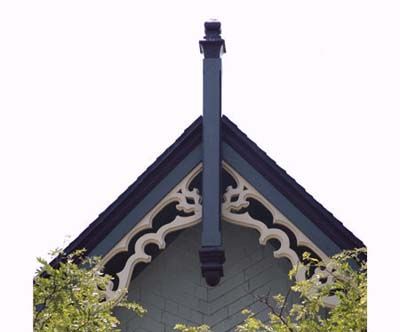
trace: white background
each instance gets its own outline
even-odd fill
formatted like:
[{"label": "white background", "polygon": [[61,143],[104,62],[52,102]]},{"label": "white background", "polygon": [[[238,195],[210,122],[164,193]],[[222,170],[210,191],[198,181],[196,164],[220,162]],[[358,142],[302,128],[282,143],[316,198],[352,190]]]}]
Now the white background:
[{"label": "white background", "polygon": [[113,1],[81,1],[3,1],[0,5],[0,31],[1,257],[1,305],[10,310],[6,316],[2,308],[2,331],[30,331],[31,288],[36,256],[44,256],[52,248],[64,246],[67,234],[73,239],[111,203],[163,152],[202,111],[202,58],[197,41],[203,37],[203,21],[217,17],[221,22],[228,53],[223,57],[223,112],[369,247],[369,291],[370,331],[395,331],[399,293],[397,252],[399,248],[399,179],[400,45],[400,8],[396,1]]}]

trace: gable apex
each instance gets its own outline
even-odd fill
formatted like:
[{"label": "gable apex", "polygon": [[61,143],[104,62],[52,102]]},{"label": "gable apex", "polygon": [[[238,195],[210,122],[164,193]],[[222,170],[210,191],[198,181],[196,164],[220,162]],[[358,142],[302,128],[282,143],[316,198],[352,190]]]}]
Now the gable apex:
[{"label": "gable apex", "polygon": [[[96,249],[110,234],[114,234],[117,227],[131,212],[139,207],[143,209],[143,215],[160,199],[180,181],[201,161],[202,123],[201,115],[189,126],[177,140],[158,157],[156,161],[105,210],[66,248],[64,252],[69,253],[79,248],[86,248],[88,254],[104,255],[107,250],[100,251]],[[338,250],[359,247],[364,247],[363,243],[326,209],[318,202],[283,169],[251,140],[226,116],[222,116],[221,120],[222,152],[222,159],[233,158],[243,170],[242,175],[246,177],[247,169],[251,169],[255,176],[271,184],[281,196],[310,221],[310,225],[324,234],[335,246]],[[122,233],[115,236],[115,241],[120,240]],[[328,250],[327,254],[334,254]],[[154,196],[151,201],[150,196]]]}]

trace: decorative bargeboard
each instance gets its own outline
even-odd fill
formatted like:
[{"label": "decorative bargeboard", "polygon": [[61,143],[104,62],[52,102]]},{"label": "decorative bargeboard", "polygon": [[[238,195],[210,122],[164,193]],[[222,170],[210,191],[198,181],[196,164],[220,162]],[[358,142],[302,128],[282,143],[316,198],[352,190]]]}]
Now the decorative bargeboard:
[{"label": "decorative bargeboard", "polygon": [[[200,163],[144,217],[128,234],[123,237],[103,259],[104,265],[111,261],[116,255],[126,252],[132,239],[142,232],[148,231],[138,238],[134,244],[134,252],[127,259],[121,271],[114,276],[118,281],[117,285],[112,282],[108,285],[106,292],[109,299],[121,296],[130,283],[135,266],[139,263],[151,263],[152,256],[146,253],[145,249],[148,244],[156,244],[160,250],[166,248],[166,235],[193,226],[201,222],[202,209],[200,191],[196,188],[191,188],[192,181],[200,174],[202,168]],[[274,239],[280,241],[280,247],[273,252],[274,257],[279,258],[285,257],[291,262],[292,266],[299,266],[301,259],[293,247],[298,246],[306,247],[324,262],[329,258],[306,236],[276,208],[229,165],[223,161],[223,169],[234,179],[235,186],[230,185],[226,187],[223,198],[222,211],[222,221],[231,223],[241,226],[255,229],[260,233],[259,240],[260,245],[265,245],[269,240]],[[154,217],[171,203],[176,203],[176,210],[184,212],[184,215],[176,215],[172,221],[163,225],[154,232],[152,232]],[[250,206],[251,199],[259,202],[272,216],[272,226],[268,227],[264,221],[255,219],[246,209]],[[298,268],[295,278],[299,281],[306,279],[306,271],[302,268]],[[324,303],[329,306],[334,306],[337,301],[336,296],[326,297]],[[287,232],[294,235],[296,244],[291,243]],[[328,278],[328,282],[332,281]]]}]

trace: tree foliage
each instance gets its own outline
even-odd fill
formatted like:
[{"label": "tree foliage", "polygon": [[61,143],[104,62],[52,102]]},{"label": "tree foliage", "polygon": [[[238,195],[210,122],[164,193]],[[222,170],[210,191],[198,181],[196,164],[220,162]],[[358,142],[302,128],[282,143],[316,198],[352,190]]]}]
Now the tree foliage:
[{"label": "tree foliage", "polygon": [[[269,310],[268,317],[264,321],[259,319],[251,312],[245,309],[242,313],[247,317],[243,323],[236,328],[236,332],[362,332],[367,331],[367,273],[366,248],[347,250],[335,255],[326,263],[313,259],[307,252],[303,257],[303,266],[312,277],[295,283],[290,290],[299,293],[300,303],[293,304],[291,308],[287,308],[286,296],[279,294],[273,297],[273,304],[267,298],[263,300]],[[182,332],[212,332],[207,326],[193,327],[178,324],[175,329]],[[336,306],[328,309],[324,303],[324,298],[332,294],[336,295],[338,302]],[[293,279],[299,266],[290,270],[289,277]],[[330,282],[326,282],[329,278]]]},{"label": "tree foliage", "polygon": [[105,290],[112,277],[103,273],[99,263],[101,259],[84,257],[84,250],[80,250],[68,255],[64,254],[58,250],[53,252],[53,256],[58,256],[62,258],[60,264],[55,268],[44,259],[38,258],[40,266],[35,275],[33,290],[33,327],[35,332],[71,332],[118,331],[119,322],[113,313],[113,309],[117,307],[123,307],[141,316],[146,312],[138,303],[128,302],[125,295],[121,300],[110,300],[106,301]]},{"label": "tree foliage", "polygon": [[174,328],[174,330],[176,330],[182,332],[211,332],[210,328],[206,325],[196,326],[188,326],[184,324],[176,324]]}]

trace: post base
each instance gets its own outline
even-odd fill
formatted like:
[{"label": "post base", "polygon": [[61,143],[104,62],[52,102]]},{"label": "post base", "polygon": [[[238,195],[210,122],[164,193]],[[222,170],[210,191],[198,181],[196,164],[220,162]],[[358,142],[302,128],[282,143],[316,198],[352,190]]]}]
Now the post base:
[{"label": "post base", "polygon": [[223,272],[223,264],[225,261],[225,256],[224,251],[222,247],[203,247],[199,250],[199,254],[201,265],[202,275],[206,280],[207,284],[210,286],[216,286],[224,275]]}]

